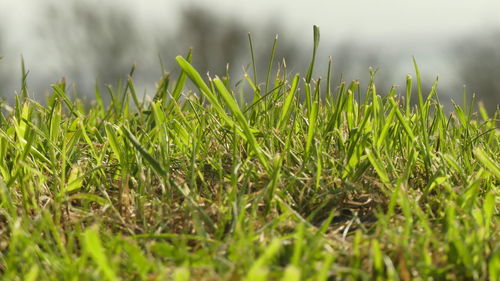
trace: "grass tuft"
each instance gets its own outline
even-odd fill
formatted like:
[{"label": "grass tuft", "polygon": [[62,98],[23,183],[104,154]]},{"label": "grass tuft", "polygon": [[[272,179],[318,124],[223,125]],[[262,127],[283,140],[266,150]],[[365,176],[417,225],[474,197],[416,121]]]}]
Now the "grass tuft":
[{"label": "grass tuft", "polygon": [[[253,95],[252,103],[238,102],[228,79],[201,76],[191,63],[197,57],[191,52],[176,58],[181,71],[175,82],[166,73],[159,82],[155,97],[151,101],[139,100],[135,90],[132,67],[129,78],[115,88],[107,88],[113,102],[107,106],[96,88],[95,106],[85,107],[80,100],[70,98],[64,81],[54,85],[44,106],[28,97],[27,72],[23,67],[21,92],[12,108],[2,103],[0,123],[0,274],[4,280],[364,280],[498,280],[500,273],[499,205],[500,201],[500,132],[497,127],[500,111],[489,115],[481,104],[455,105],[453,113],[447,114],[439,102],[436,81],[428,94],[424,93],[419,70],[415,61],[418,104],[411,105],[413,78],[408,74],[403,95],[398,95],[396,87],[384,94],[377,91],[373,71],[363,100],[358,81],[342,81],[336,88],[331,85],[331,58],[325,81],[315,75],[314,67],[319,40],[319,29],[315,25],[312,60],[305,76],[288,74],[284,65],[271,80],[277,44],[274,40],[266,80],[259,82],[253,61],[253,79],[244,74]],[[188,90],[188,80],[194,84],[195,91]]]}]

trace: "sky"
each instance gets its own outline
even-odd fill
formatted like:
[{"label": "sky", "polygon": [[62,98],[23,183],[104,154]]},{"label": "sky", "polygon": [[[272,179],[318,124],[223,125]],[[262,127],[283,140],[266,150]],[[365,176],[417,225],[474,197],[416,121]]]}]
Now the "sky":
[{"label": "sky", "polygon": [[[411,57],[415,56],[428,70],[429,75],[441,75],[446,83],[456,84],[461,82],[446,77],[446,70],[450,62],[442,59],[442,45],[464,34],[472,34],[484,32],[491,29],[500,29],[500,1],[496,0],[421,0],[417,1],[397,0],[355,0],[331,1],[315,0],[301,1],[279,0],[254,0],[250,1],[228,0],[212,0],[208,1],[196,0],[141,0],[109,0],[105,1],[85,0],[95,3],[97,9],[102,5],[117,5],[131,10],[136,18],[141,20],[145,30],[158,26],[167,18],[171,25],[165,29],[174,29],[180,8],[199,5],[214,12],[222,17],[227,17],[231,14],[249,26],[265,25],[271,21],[278,22],[284,27],[289,37],[293,37],[299,42],[312,42],[312,25],[320,26],[322,43],[333,44],[349,41],[372,46],[382,52],[393,52],[404,55],[408,59],[399,64],[398,68],[412,70]],[[41,5],[47,0],[0,0],[0,23],[9,34],[9,56],[4,59],[4,64],[17,63],[21,55],[30,60],[32,71],[43,71],[43,65],[52,60],[37,53],[37,43],[30,40],[37,31],[36,24],[38,18],[44,16],[39,13]],[[71,1],[58,0],[61,5]]]},{"label": "sky", "polygon": [[[186,1],[174,0],[106,0],[108,4],[124,5],[130,8],[138,17],[158,20],[167,17],[175,19],[179,8],[189,6],[193,4],[199,4],[218,13],[222,16],[232,13],[242,20],[250,24],[257,22],[263,22],[272,18],[282,23],[299,36],[310,34],[311,26],[315,24],[320,26],[325,40],[338,40],[352,37],[364,40],[379,40],[410,39],[414,37],[447,37],[466,32],[473,32],[492,26],[500,27],[500,1],[492,0],[457,1],[453,0],[421,0],[417,1],[395,0],[361,0],[339,1],[312,0],[304,1],[274,0],[254,0],[250,1],[230,0],[190,0]],[[38,16],[39,7],[46,0],[0,0],[0,7],[4,10],[0,14],[8,20],[8,28],[19,36],[32,29],[33,19]],[[89,2],[99,3],[99,1],[85,0]],[[62,3],[71,1],[58,0]]]},{"label": "sky", "polygon": [[[256,18],[264,18],[268,16],[272,16],[282,20],[290,29],[297,30],[299,34],[308,33],[312,24],[318,24],[327,38],[340,39],[353,36],[357,38],[387,40],[404,37],[421,36],[448,36],[469,31],[474,31],[489,26],[500,26],[500,1],[486,0],[465,1],[447,0],[421,0],[417,1],[395,0],[376,0],[324,1],[320,0],[298,1],[285,1],[281,0],[267,1],[263,0],[245,1],[235,1],[216,0],[210,1],[212,7],[227,12],[239,10],[239,16],[250,23]],[[266,5],[270,5],[265,9],[261,8]]]}]

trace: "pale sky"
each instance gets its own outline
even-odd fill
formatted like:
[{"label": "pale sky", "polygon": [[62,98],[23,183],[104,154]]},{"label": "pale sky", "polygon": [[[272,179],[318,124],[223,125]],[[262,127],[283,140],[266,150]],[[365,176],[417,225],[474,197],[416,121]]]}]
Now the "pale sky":
[{"label": "pale sky", "polygon": [[[384,46],[391,46],[397,48],[410,47],[416,44],[427,45],[435,45],[464,33],[476,33],[495,27],[500,30],[500,0],[420,0],[416,1],[398,0],[349,0],[335,1],[315,0],[301,1],[279,0],[209,0],[80,0],[95,3],[97,8],[104,3],[111,5],[124,5],[132,10],[137,19],[142,19],[147,28],[162,26],[169,28],[165,23],[165,19],[176,19],[180,7],[188,7],[196,3],[219,14],[223,17],[231,13],[248,25],[257,27],[273,19],[288,29],[299,42],[309,42],[311,35],[312,25],[320,25],[322,42],[333,43],[349,39],[357,42],[380,43]],[[36,31],[37,19],[42,16],[40,6],[48,0],[0,0],[0,21],[14,41],[15,49],[25,54],[37,46],[27,43]],[[63,5],[73,1],[59,0],[49,0]],[[409,55],[414,53],[410,48]]]},{"label": "pale sky", "polygon": [[[301,1],[278,0],[270,1],[263,0],[241,1],[213,0],[210,5],[214,10],[219,9],[226,12],[234,12],[246,21],[250,22],[264,19],[268,16],[276,17],[291,29],[296,30],[300,33],[310,33],[311,25],[316,24],[320,26],[325,39],[330,38],[334,39],[352,36],[371,39],[376,38],[382,40],[394,40],[400,37],[423,36],[445,36],[470,31],[474,32],[489,26],[495,26],[500,27],[500,1],[490,0],[459,1],[455,0],[421,0],[417,1],[395,0],[366,0],[332,1],[317,0]],[[205,1],[192,1],[202,3]],[[262,8],[267,4],[268,8]]]},{"label": "pale sky", "polygon": [[[141,18],[151,17],[161,19],[167,17],[176,17],[177,9],[182,6],[189,6],[193,3],[200,4],[208,9],[218,12],[223,16],[232,13],[249,24],[262,22],[266,22],[271,17],[281,22],[291,30],[296,31],[298,36],[310,33],[312,24],[320,25],[324,40],[333,40],[354,37],[362,39],[392,40],[416,36],[424,37],[431,36],[444,37],[470,31],[471,32],[479,31],[487,27],[495,26],[500,27],[500,1],[496,0],[421,0],[417,1],[395,0],[363,0],[335,1],[315,0],[301,1],[279,0],[254,0],[250,1],[228,0],[212,0],[208,1],[198,0],[183,1],[179,0],[107,0],[108,3],[114,3],[128,6]],[[0,0],[0,15],[9,21],[8,29],[19,31],[23,32],[30,27],[30,23],[33,17],[37,18],[38,6],[45,0]],[[89,2],[99,3],[101,1],[87,0]],[[70,1],[60,0],[61,4]]]},{"label": "pale sky", "polygon": [[[159,27],[174,28],[165,23],[165,19],[174,23],[180,8],[198,4],[217,13],[224,17],[231,13],[233,17],[244,22],[249,26],[257,29],[271,20],[278,22],[289,31],[288,37],[293,36],[297,41],[310,43],[312,35],[312,25],[319,25],[321,30],[321,41],[329,45],[346,40],[364,44],[375,44],[379,47],[386,48],[403,49],[407,51],[409,56],[418,55],[422,48],[434,48],[449,40],[466,33],[477,33],[495,28],[500,29],[500,0],[421,0],[417,1],[395,0],[349,0],[335,1],[315,0],[301,1],[279,0],[255,0],[249,1],[227,0],[113,0],[84,0],[99,6],[103,2],[109,5],[124,5],[132,10],[137,19],[142,19],[146,30]],[[36,31],[37,20],[42,16],[40,6],[48,0],[0,0],[0,21],[10,35],[14,52],[28,56],[38,46],[29,40]],[[49,0],[63,5],[72,1],[58,0]]]}]

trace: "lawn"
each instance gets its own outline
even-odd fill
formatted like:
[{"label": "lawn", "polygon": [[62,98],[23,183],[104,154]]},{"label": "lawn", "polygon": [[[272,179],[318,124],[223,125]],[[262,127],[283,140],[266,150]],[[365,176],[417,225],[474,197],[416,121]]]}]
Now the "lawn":
[{"label": "lawn", "polygon": [[[290,73],[274,61],[275,47],[270,55],[269,70],[262,81],[256,79],[255,63],[238,88],[231,77],[202,77],[191,64],[192,54],[176,57],[181,74],[175,78],[166,73],[158,83],[154,99],[144,99],[136,93],[132,69],[129,79],[101,93],[97,87],[92,105],[71,97],[71,88],[62,81],[52,86],[50,94],[43,103],[30,98],[25,70],[20,92],[13,105],[2,104],[0,119],[0,274],[4,280],[404,280],[500,280],[500,164],[500,131],[497,126],[500,110],[489,113],[474,100],[455,106],[452,113],[444,111],[435,84],[424,94],[417,63],[414,76],[407,76],[406,85],[386,93],[377,92],[373,77],[363,88],[358,81],[335,83],[331,79],[331,63],[324,74],[314,69],[320,30],[315,26],[312,61],[305,75]],[[412,96],[419,101],[411,104]]]}]

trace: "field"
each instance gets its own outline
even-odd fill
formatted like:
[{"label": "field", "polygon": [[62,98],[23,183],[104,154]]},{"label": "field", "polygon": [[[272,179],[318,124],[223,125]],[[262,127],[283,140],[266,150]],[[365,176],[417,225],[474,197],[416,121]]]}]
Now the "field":
[{"label": "field", "polygon": [[[104,93],[96,90],[94,103],[90,106],[70,96],[70,87],[63,81],[52,86],[51,94],[43,105],[30,97],[24,70],[22,87],[14,105],[3,104],[0,120],[0,274],[4,280],[404,280],[500,280],[500,164],[500,132],[497,126],[500,110],[489,113],[473,100],[454,107],[453,113],[447,113],[441,105],[435,83],[430,92],[423,93],[417,63],[414,78],[408,75],[406,87],[379,94],[373,80],[363,87],[356,81],[331,85],[331,64],[326,73],[316,74],[314,65],[320,30],[315,28],[312,61],[305,75],[290,73],[274,61],[274,48],[270,55],[269,70],[262,81],[256,78],[255,63],[243,80],[250,92],[239,93],[229,76],[204,79],[191,64],[192,54],[176,58],[182,73],[176,78],[165,74],[157,85],[157,92],[152,100],[143,100],[136,92],[131,71],[129,79]],[[243,94],[254,98],[249,102],[241,98]],[[419,101],[411,104],[412,96]]]}]

